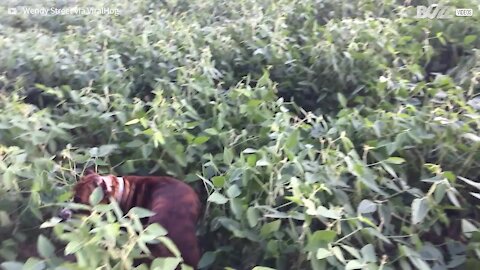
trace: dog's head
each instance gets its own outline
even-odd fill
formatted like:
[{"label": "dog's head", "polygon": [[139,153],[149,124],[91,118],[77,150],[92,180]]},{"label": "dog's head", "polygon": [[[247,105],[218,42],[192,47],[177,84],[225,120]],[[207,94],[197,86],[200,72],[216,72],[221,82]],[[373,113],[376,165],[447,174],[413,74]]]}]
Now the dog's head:
[{"label": "dog's head", "polygon": [[[76,183],[73,189],[73,202],[80,204],[89,204],[89,200],[90,196],[96,188],[100,187],[104,195],[100,203],[109,203],[109,197],[118,197],[117,193],[121,192],[118,185],[118,179],[112,175],[102,176],[98,174],[91,170],[87,170],[84,174],[82,178]],[[63,208],[60,212],[58,216],[63,220],[70,219],[73,213],[72,209]]]},{"label": "dog's head", "polygon": [[99,203],[108,203],[108,198],[111,194],[113,190],[111,188],[111,176],[102,176],[93,172],[88,172],[81,178],[79,182],[77,182],[73,189],[73,202],[83,204],[89,204],[89,197],[97,187],[100,187],[104,195],[103,200]]}]

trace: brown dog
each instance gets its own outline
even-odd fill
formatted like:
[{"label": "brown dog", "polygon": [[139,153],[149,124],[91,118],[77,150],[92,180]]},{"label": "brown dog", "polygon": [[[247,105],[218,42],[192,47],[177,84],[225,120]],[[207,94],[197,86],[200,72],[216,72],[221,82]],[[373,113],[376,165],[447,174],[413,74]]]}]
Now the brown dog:
[{"label": "brown dog", "polygon": [[[74,187],[74,202],[85,204],[89,204],[89,197],[96,187],[101,187],[105,196],[100,203],[108,203],[110,197],[115,199],[125,213],[130,209],[134,207],[142,207],[152,211],[156,214],[148,218],[146,225],[156,223],[162,225],[168,232],[168,236],[176,245],[181,253],[185,263],[196,269],[200,256],[196,234],[196,224],[199,218],[200,204],[197,194],[190,186],[183,182],[171,177],[143,176],[130,176],[118,177],[111,175],[101,176],[89,170]],[[169,250],[161,244],[150,247],[153,257],[168,257],[173,256]],[[63,219],[67,219],[72,213],[63,211],[60,215]]]}]

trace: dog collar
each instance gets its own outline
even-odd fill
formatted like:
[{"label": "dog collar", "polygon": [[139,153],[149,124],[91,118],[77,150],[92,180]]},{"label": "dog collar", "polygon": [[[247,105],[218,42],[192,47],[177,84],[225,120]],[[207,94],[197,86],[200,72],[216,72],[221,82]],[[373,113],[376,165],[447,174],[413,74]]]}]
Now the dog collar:
[{"label": "dog collar", "polygon": [[116,177],[118,182],[118,192],[116,192],[115,197],[116,201],[120,204],[123,196],[124,188],[124,181],[123,177]]}]

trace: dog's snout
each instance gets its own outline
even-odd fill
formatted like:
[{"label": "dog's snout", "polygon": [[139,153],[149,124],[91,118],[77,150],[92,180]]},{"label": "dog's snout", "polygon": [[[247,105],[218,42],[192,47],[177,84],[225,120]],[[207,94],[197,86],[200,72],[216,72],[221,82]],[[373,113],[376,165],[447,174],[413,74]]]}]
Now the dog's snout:
[{"label": "dog's snout", "polygon": [[69,209],[65,209],[67,208],[63,209],[58,213],[58,217],[63,221],[68,220],[72,217],[72,211]]}]

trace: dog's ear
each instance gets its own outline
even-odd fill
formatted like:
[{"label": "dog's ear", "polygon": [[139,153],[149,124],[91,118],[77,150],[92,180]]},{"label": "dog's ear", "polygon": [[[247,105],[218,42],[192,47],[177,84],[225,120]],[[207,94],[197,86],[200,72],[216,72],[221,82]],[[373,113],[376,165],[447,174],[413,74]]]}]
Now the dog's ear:
[{"label": "dog's ear", "polygon": [[85,169],[85,170],[83,174],[85,176],[92,174],[95,174],[95,172],[92,168],[89,168]]}]

